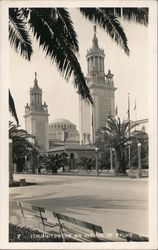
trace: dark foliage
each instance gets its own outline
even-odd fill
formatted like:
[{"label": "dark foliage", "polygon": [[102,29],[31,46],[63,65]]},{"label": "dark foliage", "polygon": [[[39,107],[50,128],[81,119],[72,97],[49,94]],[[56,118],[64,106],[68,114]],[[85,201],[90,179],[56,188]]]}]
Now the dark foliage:
[{"label": "dark foliage", "polygon": [[129,141],[132,140],[132,136],[129,136],[129,132],[136,126],[135,124],[131,125],[128,120],[123,120],[125,121],[121,122],[120,118],[117,119],[113,117],[110,117],[107,122],[106,127],[101,129],[100,132],[101,141],[104,141],[104,145],[107,147],[110,147],[115,149],[115,153],[116,163],[115,169],[117,172],[121,172],[125,173],[126,172],[127,162],[128,164],[127,150],[125,150]]},{"label": "dark foliage", "polygon": [[108,9],[104,8],[80,8],[81,13],[87,18],[91,21],[93,21],[98,24],[99,24],[100,27],[106,30],[107,34],[118,44],[122,47],[127,55],[129,55],[129,49],[127,43],[127,39],[123,29],[117,17],[111,13]]},{"label": "dark foliage", "polygon": [[9,122],[9,138],[12,139],[12,148],[13,162],[16,163],[19,171],[22,172],[24,168],[25,158],[27,155],[27,160],[37,158],[37,156],[39,152],[39,146],[35,143],[29,141],[29,139],[34,139],[34,137],[25,130],[18,128],[20,127],[16,125],[12,122]]},{"label": "dark foliage", "polygon": [[56,171],[62,167],[64,171],[64,167],[68,165],[69,161],[68,163],[68,154],[64,152],[62,153],[58,153],[50,154],[47,156],[40,157],[40,163],[44,164],[47,170],[47,171],[51,171],[52,173],[56,173],[58,172]]},{"label": "dark foliage", "polygon": [[78,165],[80,167],[81,167],[86,170],[90,170],[90,171],[95,168],[96,164],[96,162],[95,158],[93,158],[81,157],[79,162]]},{"label": "dark foliage", "polygon": [[54,238],[56,237],[51,236],[51,237],[45,234],[44,236],[41,232],[40,232],[37,230],[33,230],[25,227],[21,227],[11,224],[9,224],[9,242],[62,242],[61,236]]},{"label": "dark foliage", "polygon": [[11,114],[15,119],[17,123],[18,126],[19,122],[17,115],[14,101],[10,91],[9,89],[9,110]]},{"label": "dark foliage", "polygon": [[20,53],[25,59],[30,60],[33,51],[32,49],[32,45],[30,37],[28,31],[28,29],[25,18],[21,13],[21,10],[17,8],[9,8],[9,39],[11,46],[13,46],[16,51],[16,52],[20,52]]}]

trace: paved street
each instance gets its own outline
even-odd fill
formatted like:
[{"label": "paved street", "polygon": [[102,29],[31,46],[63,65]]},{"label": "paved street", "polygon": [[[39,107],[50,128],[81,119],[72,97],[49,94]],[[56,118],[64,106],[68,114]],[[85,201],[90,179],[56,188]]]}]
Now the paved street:
[{"label": "paved street", "polygon": [[13,179],[17,180],[20,178],[26,178],[27,181],[36,182],[38,183],[38,185],[14,188],[10,188],[10,218],[12,222],[19,223],[20,219],[19,209],[17,209],[16,201],[27,201],[54,211],[93,223],[97,224],[102,226],[106,235],[112,233],[112,237],[115,237],[117,228],[136,233],[148,235],[148,179],[138,179],[99,177],[54,176],[22,175],[15,175]]}]

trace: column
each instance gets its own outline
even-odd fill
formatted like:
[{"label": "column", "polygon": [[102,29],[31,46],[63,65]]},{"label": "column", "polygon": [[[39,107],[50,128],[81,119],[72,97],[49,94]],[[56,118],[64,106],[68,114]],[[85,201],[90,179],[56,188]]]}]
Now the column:
[{"label": "column", "polygon": [[104,58],[102,58],[102,70],[104,73]]},{"label": "column", "polygon": [[98,56],[97,58],[98,70],[99,71],[100,71],[99,58]]}]

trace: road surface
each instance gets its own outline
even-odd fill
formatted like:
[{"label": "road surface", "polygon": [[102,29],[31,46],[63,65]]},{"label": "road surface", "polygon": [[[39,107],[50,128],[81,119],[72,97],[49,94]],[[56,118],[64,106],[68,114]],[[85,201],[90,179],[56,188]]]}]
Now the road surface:
[{"label": "road surface", "polygon": [[112,238],[116,238],[116,230],[117,228],[144,235],[148,235],[148,178],[140,179],[136,179],[108,177],[63,176],[27,175],[14,175],[14,179],[17,180],[21,178],[26,178],[27,181],[35,182],[39,185],[13,188],[10,188],[10,221],[18,224],[21,220],[21,216],[15,201],[27,201],[54,211],[96,224],[102,226],[104,231],[105,236]]}]

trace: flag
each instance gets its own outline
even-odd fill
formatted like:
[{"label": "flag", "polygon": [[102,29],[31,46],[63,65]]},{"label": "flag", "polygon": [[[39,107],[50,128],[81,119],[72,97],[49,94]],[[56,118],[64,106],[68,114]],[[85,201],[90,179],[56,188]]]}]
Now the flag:
[{"label": "flag", "polygon": [[134,112],[136,109],[136,98],[135,101]]}]

